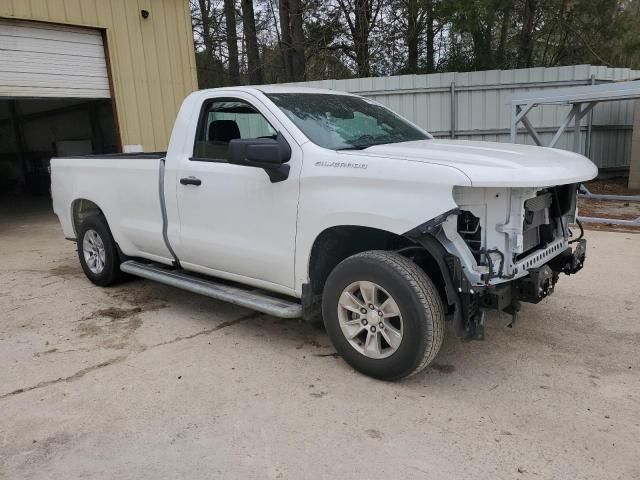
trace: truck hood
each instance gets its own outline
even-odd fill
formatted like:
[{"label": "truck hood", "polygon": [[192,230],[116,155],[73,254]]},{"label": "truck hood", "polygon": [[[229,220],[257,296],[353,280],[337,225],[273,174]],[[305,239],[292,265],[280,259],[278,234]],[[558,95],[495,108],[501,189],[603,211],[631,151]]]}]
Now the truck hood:
[{"label": "truck hood", "polygon": [[483,142],[448,140],[421,140],[416,141],[373,146],[357,153],[373,156],[381,156],[448,166],[458,169],[469,178],[473,186],[484,187],[537,187],[576,183],[592,179],[597,175],[597,167],[587,158],[579,154],[552,148],[492,142]]}]

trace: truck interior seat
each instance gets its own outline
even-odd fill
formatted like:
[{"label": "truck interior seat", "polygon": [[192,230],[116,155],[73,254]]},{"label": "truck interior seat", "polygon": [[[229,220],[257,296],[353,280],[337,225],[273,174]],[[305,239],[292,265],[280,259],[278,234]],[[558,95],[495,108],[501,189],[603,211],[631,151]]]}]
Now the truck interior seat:
[{"label": "truck interior seat", "polygon": [[229,143],[230,140],[241,138],[239,127],[234,120],[214,120],[209,126],[208,135],[208,139],[210,142]]}]

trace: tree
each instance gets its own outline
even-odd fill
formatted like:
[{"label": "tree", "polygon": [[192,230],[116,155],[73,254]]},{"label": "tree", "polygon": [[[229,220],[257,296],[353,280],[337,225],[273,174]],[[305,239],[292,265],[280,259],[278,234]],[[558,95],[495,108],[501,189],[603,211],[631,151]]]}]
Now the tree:
[{"label": "tree", "polygon": [[220,24],[213,4],[211,0],[191,0],[192,13],[192,23],[194,34],[194,45],[196,49],[196,63],[199,78],[203,80],[203,84],[207,86],[219,86],[223,85],[225,73],[218,40],[218,36],[220,31]]},{"label": "tree", "polygon": [[280,38],[280,46],[286,74],[289,81],[300,81],[304,80],[305,74],[305,38],[303,28],[303,16],[300,0],[279,0]]},{"label": "tree", "polygon": [[292,56],[292,81],[303,81],[305,77],[306,60],[305,57],[305,37],[303,27],[303,14],[300,0],[288,0],[289,6],[289,17],[291,29],[292,48],[291,52]]},{"label": "tree", "polygon": [[259,84],[263,83],[263,70],[260,60],[254,10],[252,0],[241,0],[243,25],[246,49],[247,65],[249,81],[252,84]]},{"label": "tree", "polygon": [[428,18],[427,3],[432,3],[419,0],[402,0],[402,12],[406,18],[406,40],[408,52],[407,53],[407,73],[418,73],[419,46],[421,37],[425,31]]},{"label": "tree", "polygon": [[228,64],[229,78],[231,85],[238,85],[240,82],[239,57],[237,40],[238,42],[236,23],[236,7],[235,0],[224,0],[224,12],[226,27],[226,40],[228,51]]},{"label": "tree", "polygon": [[345,50],[349,50],[350,46],[346,44],[342,12],[334,3],[323,0],[305,0],[305,18],[304,25],[306,41],[305,56],[306,79],[333,78],[350,78],[354,73],[349,66],[352,59],[345,54]]},{"label": "tree", "polygon": [[532,66],[534,50],[534,30],[538,4],[536,0],[524,0],[522,20],[522,27],[519,39],[518,58],[518,66],[523,67],[528,67]]},{"label": "tree", "polygon": [[370,45],[369,43],[370,35],[375,26],[383,1],[381,0],[337,0],[342,11],[350,33],[352,42],[352,57],[355,61],[357,66],[357,76],[362,77],[367,77],[371,75],[370,52]]},{"label": "tree", "polygon": [[280,47],[282,52],[282,56],[284,64],[285,73],[288,81],[292,81],[293,79],[292,41],[291,30],[290,7],[289,0],[279,0],[279,7],[280,33]]},{"label": "tree", "polygon": [[399,24],[406,47],[406,61],[401,73],[434,73],[436,64],[435,53],[435,47],[436,35],[440,32],[441,25],[437,19],[440,1],[436,0],[395,0],[393,7],[393,19],[395,23]]},{"label": "tree", "polygon": [[440,28],[436,29],[435,22],[435,17],[436,9],[434,4],[434,0],[425,0],[426,32],[426,73],[433,73],[435,70],[435,37]]},{"label": "tree", "polygon": [[[511,17],[511,0],[455,0],[447,4],[445,16],[451,19],[451,44],[447,67],[456,70],[480,70],[498,68],[504,64],[509,46],[507,42]],[[500,40],[504,38],[504,44],[500,45]]]},{"label": "tree", "polygon": [[202,87],[247,83],[252,84],[393,74],[496,69],[536,66],[553,66],[586,63],[637,68],[640,64],[640,0],[194,0],[190,0],[199,81]]},{"label": "tree", "polygon": [[502,17],[499,40],[498,47],[496,54],[495,62],[498,68],[504,68],[506,64],[506,52],[509,32],[511,25],[513,2],[506,2],[502,9]]}]

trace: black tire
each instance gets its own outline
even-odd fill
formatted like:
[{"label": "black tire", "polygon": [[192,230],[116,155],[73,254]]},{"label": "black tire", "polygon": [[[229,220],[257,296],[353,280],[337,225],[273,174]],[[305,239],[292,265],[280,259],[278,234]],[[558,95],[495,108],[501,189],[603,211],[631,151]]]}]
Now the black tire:
[{"label": "black tire", "polygon": [[[336,350],[353,368],[371,377],[386,380],[397,380],[419,372],[433,361],[441,347],[445,330],[443,305],[437,289],[423,270],[410,260],[395,252],[381,251],[368,251],[351,256],[339,264],[330,274],[325,285],[323,296],[323,314],[326,330]],[[343,291],[351,284],[364,281],[373,282],[384,289],[395,301],[401,314],[403,335],[398,347],[391,355],[385,358],[371,358],[357,350],[347,339],[341,330],[338,309],[338,302]]]},{"label": "black tire", "polygon": [[[103,215],[99,214],[87,217],[82,222],[78,231],[77,248],[79,259],[83,270],[88,279],[93,283],[99,286],[107,286],[115,284],[123,280],[126,277],[120,269],[120,258],[116,244],[112,236],[106,220]],[[92,271],[85,258],[84,245],[85,235],[90,231],[95,232],[101,240],[104,247],[104,267],[98,272]]]}]

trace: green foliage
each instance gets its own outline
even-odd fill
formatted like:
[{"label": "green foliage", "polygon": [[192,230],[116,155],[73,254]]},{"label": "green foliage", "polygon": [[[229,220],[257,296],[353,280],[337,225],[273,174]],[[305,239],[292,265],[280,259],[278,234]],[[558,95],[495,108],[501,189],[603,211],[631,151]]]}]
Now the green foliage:
[{"label": "green foliage", "polygon": [[[640,0],[301,0],[304,52],[303,66],[306,80],[355,77],[359,71],[375,76],[395,74],[516,68],[534,66],[555,66],[587,63],[600,65],[640,68]],[[243,30],[243,14],[240,0],[235,2],[237,34],[235,39],[227,36],[222,0],[190,0],[193,16],[194,40],[199,79],[201,88],[248,82],[247,48]],[[254,9],[260,64],[265,82],[273,83],[289,81],[285,60],[291,53],[290,45],[282,44],[279,0],[254,0]],[[236,40],[240,77],[229,75],[229,42]]]}]

